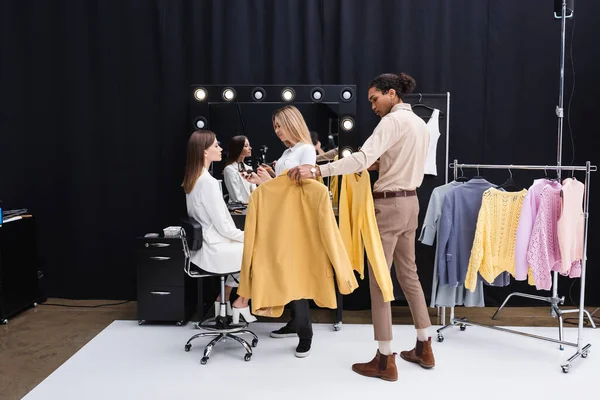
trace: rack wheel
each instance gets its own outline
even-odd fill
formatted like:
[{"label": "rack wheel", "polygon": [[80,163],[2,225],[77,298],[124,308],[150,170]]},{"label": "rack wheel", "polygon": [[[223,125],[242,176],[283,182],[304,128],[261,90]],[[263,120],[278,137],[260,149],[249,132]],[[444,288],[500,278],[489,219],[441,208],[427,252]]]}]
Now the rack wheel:
[{"label": "rack wheel", "polygon": [[6,319],[2,319],[1,321],[0,319],[0,324],[3,325],[4,325],[8,324],[8,320]]},{"label": "rack wheel", "polygon": [[145,320],[139,320],[138,323],[138,325],[143,325],[145,322]]},{"label": "rack wheel", "polygon": [[466,326],[465,325],[461,325],[460,328],[461,331],[465,331],[466,330]]},{"label": "rack wheel", "polygon": [[341,329],[342,323],[340,322],[336,323],[333,326],[334,331],[340,331]]},{"label": "rack wheel", "polygon": [[253,347],[257,347],[258,341],[258,339],[253,339],[251,344],[252,346]]},{"label": "rack wheel", "polygon": [[208,361],[209,358],[207,357],[202,357],[201,361],[199,362],[203,365],[205,365]]},{"label": "rack wheel", "polygon": [[191,344],[186,344],[185,347],[185,351],[188,352],[189,352],[192,346]]},{"label": "rack wheel", "polygon": [[175,324],[178,326],[182,326],[183,325],[183,321],[179,321]]},{"label": "rack wheel", "polygon": [[439,343],[440,341],[440,343],[444,341],[444,336],[442,334],[438,334],[437,339]]},{"label": "rack wheel", "polygon": [[562,370],[564,374],[565,372],[565,374],[569,372],[570,368],[570,365],[566,364],[568,365],[562,365]]},{"label": "rack wheel", "polygon": [[251,353],[247,353],[244,357],[244,360],[247,362],[251,360],[252,355]]},{"label": "rack wheel", "polygon": [[589,354],[587,350],[585,353],[584,351],[581,355],[582,358],[587,358]]}]

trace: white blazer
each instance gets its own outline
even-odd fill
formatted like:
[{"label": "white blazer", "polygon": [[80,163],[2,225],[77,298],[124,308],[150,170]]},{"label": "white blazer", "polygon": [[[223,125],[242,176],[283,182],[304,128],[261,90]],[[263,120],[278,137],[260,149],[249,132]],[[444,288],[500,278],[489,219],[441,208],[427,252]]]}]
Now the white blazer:
[{"label": "white blazer", "polygon": [[[238,169],[240,164],[237,161],[225,167],[223,171],[224,180],[229,196],[230,202],[241,202],[245,204],[249,203],[251,192],[256,189],[256,185],[249,182],[242,178]],[[246,170],[250,169],[249,165],[243,164]]]},{"label": "white blazer", "polygon": [[203,270],[214,273],[228,273],[240,271],[243,251],[244,232],[236,227],[222,196],[220,183],[204,168],[202,173],[196,182],[192,191],[186,195],[186,203],[188,216],[193,218],[201,224],[203,232],[203,244],[200,250],[191,252],[191,261]]}]

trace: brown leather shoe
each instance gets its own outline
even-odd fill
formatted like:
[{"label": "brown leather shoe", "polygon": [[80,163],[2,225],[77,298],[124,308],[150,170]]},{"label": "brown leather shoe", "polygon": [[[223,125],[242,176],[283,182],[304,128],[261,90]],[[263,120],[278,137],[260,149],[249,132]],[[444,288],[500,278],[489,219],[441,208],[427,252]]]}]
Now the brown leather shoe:
[{"label": "brown leather shoe", "polygon": [[429,369],[435,367],[435,361],[431,345],[431,338],[429,338],[428,341],[424,342],[417,340],[415,348],[409,351],[402,351],[400,354],[401,358],[406,361],[418,364],[425,369]]},{"label": "brown leather shoe", "polygon": [[352,369],[355,372],[363,376],[380,378],[387,381],[397,381],[398,375],[395,360],[395,353],[388,355],[383,355],[377,350],[375,357],[370,362],[353,364]]}]

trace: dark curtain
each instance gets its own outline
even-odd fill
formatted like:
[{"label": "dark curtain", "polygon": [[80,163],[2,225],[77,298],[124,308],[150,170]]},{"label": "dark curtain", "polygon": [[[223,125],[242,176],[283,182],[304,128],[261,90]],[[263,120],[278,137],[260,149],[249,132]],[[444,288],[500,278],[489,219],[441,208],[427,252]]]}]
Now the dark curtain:
[{"label": "dark curtain", "polygon": [[[556,163],[557,121],[554,110],[558,97],[560,22],[553,18],[552,2],[446,0],[392,1],[326,0],[252,1],[133,0],[9,1],[0,2],[0,134],[0,196],[5,208],[28,207],[36,217],[39,235],[39,250],[50,296],[73,298],[135,299],[135,269],[134,238],[176,222],[186,209],[181,183],[186,141],[190,133],[189,90],[191,84],[356,84],[358,89],[357,130],[366,139],[377,122],[366,98],[368,82],[379,73],[404,71],[415,76],[420,93],[451,92],[450,158],[474,163]],[[576,87],[570,110],[570,128],[565,120],[564,164],[572,162],[571,130],[576,145],[575,162],[594,161],[594,120],[600,83],[595,70],[600,58],[596,49],[598,2],[577,2],[574,39],[571,43],[573,21],[569,21],[568,40],[575,61]],[[600,255],[593,245],[598,236],[593,212],[600,203],[592,191],[588,286],[600,285],[600,273],[592,267]],[[569,51],[566,74],[566,101],[570,97],[573,80]],[[502,289],[488,291],[488,305],[496,302],[504,296]],[[578,281],[561,280],[561,293],[567,295],[572,281],[578,289]],[[588,290],[588,303],[600,304],[600,294]],[[535,175],[515,172],[524,187]],[[489,173],[489,180],[504,181],[507,173]],[[368,307],[368,296],[362,292],[359,304]],[[423,282],[428,295],[431,283]]]}]

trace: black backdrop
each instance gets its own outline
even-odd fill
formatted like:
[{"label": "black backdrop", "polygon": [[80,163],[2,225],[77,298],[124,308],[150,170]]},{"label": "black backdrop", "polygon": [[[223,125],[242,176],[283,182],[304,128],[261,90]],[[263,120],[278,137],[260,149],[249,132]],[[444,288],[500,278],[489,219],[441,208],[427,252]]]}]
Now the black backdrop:
[{"label": "black backdrop", "polygon": [[[208,1],[174,0],[137,1],[65,0],[60,2],[3,0],[0,4],[0,197],[7,207],[29,207],[37,218],[40,254],[47,278],[50,297],[135,299],[134,237],[171,223],[185,211],[181,187],[185,145],[189,130],[189,85],[201,83],[326,84],[356,83],[358,91],[357,128],[365,138],[377,122],[365,97],[369,80],[381,72],[408,72],[418,80],[418,91],[430,93],[452,92],[450,157],[466,162],[554,164],[556,157],[556,120],[554,109],[557,103],[560,22],[553,19],[552,1],[432,0],[407,1],[371,0]],[[569,115],[576,146],[576,162],[598,161],[593,144],[600,83],[597,72],[600,56],[597,50],[599,1],[579,1],[576,5],[576,26],[572,50],[578,80]],[[600,253],[595,245],[600,231],[594,213],[600,205],[600,195],[592,187],[592,205],[589,257],[589,304],[600,304],[600,272],[595,266]],[[570,135],[565,123],[565,164],[571,160]],[[567,62],[567,95],[571,93],[572,73]],[[568,280],[560,292],[568,291]]]}]

